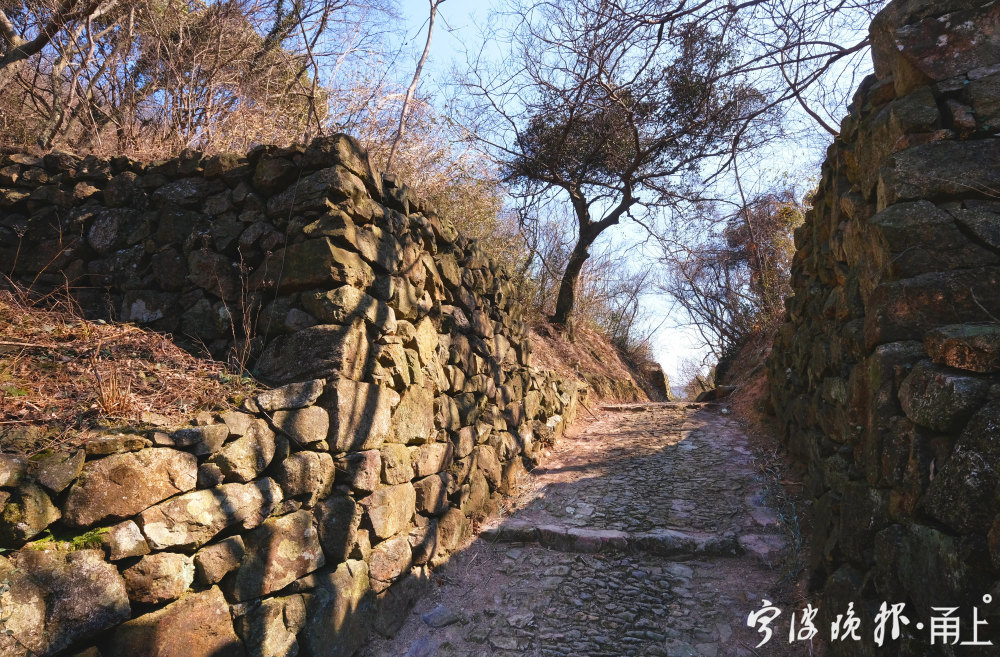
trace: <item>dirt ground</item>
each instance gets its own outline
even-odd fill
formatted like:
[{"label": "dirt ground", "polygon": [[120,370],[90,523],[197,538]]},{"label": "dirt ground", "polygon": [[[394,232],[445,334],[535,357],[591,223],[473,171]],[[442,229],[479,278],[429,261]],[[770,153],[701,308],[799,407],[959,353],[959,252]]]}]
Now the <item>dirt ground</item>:
[{"label": "dirt ground", "polygon": [[[752,442],[723,406],[674,403],[610,406],[581,421],[573,435],[564,438],[528,478],[514,504],[436,574],[434,588],[421,598],[402,628],[392,639],[376,638],[362,653],[365,657],[552,656],[596,657],[600,656],[737,657],[819,654],[820,646],[788,641],[788,617],[805,606],[798,582],[800,543],[795,502],[778,483],[781,470],[769,445],[758,436]],[[763,636],[746,624],[748,613],[759,609],[766,598],[781,610],[771,641],[757,648]]]}]

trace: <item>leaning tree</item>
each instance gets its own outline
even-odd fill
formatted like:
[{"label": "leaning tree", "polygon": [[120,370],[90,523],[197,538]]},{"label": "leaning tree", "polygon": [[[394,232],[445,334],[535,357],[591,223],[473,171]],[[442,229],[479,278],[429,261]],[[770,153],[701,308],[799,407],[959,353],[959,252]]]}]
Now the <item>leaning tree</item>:
[{"label": "leaning tree", "polygon": [[759,139],[767,122],[765,95],[733,71],[735,47],[721,26],[694,20],[655,23],[623,20],[621,0],[548,1],[525,3],[518,8],[524,18],[507,34],[518,65],[476,66],[466,86],[476,102],[476,132],[494,152],[526,219],[545,201],[568,200],[575,218],[576,242],[565,265],[552,318],[555,324],[566,325],[573,310],[578,279],[597,238],[627,218],[643,223],[665,208],[677,208],[697,197],[697,182],[707,162],[718,168],[734,151]]}]

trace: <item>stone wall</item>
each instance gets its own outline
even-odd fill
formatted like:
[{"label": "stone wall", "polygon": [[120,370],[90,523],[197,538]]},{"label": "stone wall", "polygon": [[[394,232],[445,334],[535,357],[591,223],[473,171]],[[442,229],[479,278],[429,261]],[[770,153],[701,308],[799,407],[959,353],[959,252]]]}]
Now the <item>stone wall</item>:
[{"label": "stone wall", "polygon": [[261,379],[280,386],[246,401],[239,411],[200,414],[187,426],[152,426],[93,439],[81,447],[25,459],[0,453],[0,657],[42,655],[223,657],[228,656],[350,656],[372,631],[390,634],[398,628],[431,568],[442,564],[469,534],[474,520],[496,509],[540,451],[571,423],[584,390],[531,366],[526,330],[510,300],[508,278],[478,248],[414,199],[407,188],[379,175],[353,140],[340,135],[316,140],[307,148],[259,148],[243,158],[186,153],[179,159],[147,166],[124,159],[105,161],[62,154],[5,156],[0,167],[0,261],[16,280],[42,290],[67,284],[88,311],[172,332],[220,357],[243,356]]},{"label": "stone wall", "polygon": [[[928,645],[931,607],[960,606],[964,641],[972,641],[973,607],[992,624],[979,633],[1000,645],[1000,418],[1000,132],[1000,4],[973,0],[897,0],[880,13],[871,27],[875,73],[863,82],[824,164],[814,207],[796,236],[792,296],[769,363],[772,401],[789,448],[808,464],[807,493],[813,500],[815,526],[810,567],[811,585],[819,594],[823,629],[853,602],[864,623],[861,642],[835,642],[829,647],[835,655],[986,655],[997,649]],[[873,620],[882,602],[907,604],[904,637],[873,649]]]}]

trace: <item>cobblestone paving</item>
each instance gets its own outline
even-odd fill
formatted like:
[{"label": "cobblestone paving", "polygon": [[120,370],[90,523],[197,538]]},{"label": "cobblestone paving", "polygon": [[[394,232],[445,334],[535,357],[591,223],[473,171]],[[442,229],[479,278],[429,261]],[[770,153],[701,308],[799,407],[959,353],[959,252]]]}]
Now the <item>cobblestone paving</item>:
[{"label": "cobblestone paving", "polygon": [[621,656],[715,657],[796,654],[772,640],[764,654],[752,650],[760,638],[745,626],[746,615],[765,597],[775,600],[785,545],[776,513],[764,504],[763,484],[754,468],[753,455],[738,424],[716,410],[683,404],[611,407],[575,436],[563,440],[532,476],[516,510],[496,526],[486,531],[437,575],[435,588],[422,598],[400,632],[392,639],[377,639],[366,648],[365,657],[554,656],[604,657]]}]

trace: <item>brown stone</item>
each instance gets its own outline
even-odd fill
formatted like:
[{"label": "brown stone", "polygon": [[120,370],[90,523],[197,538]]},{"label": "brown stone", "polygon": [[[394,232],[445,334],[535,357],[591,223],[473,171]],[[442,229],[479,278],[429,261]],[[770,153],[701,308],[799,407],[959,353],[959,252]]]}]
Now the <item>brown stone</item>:
[{"label": "brown stone", "polygon": [[257,366],[260,378],[271,383],[281,384],[308,379],[324,378],[330,380],[342,377],[357,380],[363,379],[366,372],[369,344],[363,323],[358,322],[348,325],[319,325],[306,328],[289,335],[279,336],[271,342],[260,357]]},{"label": "brown stone", "polygon": [[231,594],[234,599],[242,601],[261,596],[281,589],[296,579],[321,567],[325,562],[311,512],[301,510],[286,516],[267,520],[259,527],[244,535],[245,553],[243,561],[231,583]]},{"label": "brown stone", "polygon": [[156,604],[179,598],[194,581],[195,568],[190,556],[167,552],[144,556],[139,562],[123,571],[122,575],[125,581],[130,601],[137,603]]},{"label": "brown stone", "polygon": [[416,497],[416,510],[420,513],[431,515],[441,515],[449,506],[448,493],[450,476],[446,473],[441,473],[428,476],[413,483]]},{"label": "brown stone", "polygon": [[132,516],[169,497],[193,489],[197,480],[197,460],[193,455],[175,450],[162,448],[152,448],[139,451],[112,455],[86,464],[80,476],[71,488],[63,510],[63,522],[78,527],[88,526],[107,519],[121,519]]},{"label": "brown stone", "polygon": [[377,593],[386,588],[397,578],[409,570],[412,560],[412,554],[408,535],[401,534],[380,543],[373,548],[369,563],[370,573],[373,589]]},{"label": "brown stone", "polygon": [[381,447],[381,482],[391,485],[405,483],[411,481],[415,475],[411,462],[410,451],[405,445],[388,443]]},{"label": "brown stone", "polygon": [[445,471],[451,466],[454,456],[454,447],[449,443],[432,443],[410,448],[411,460],[416,477],[423,477]]},{"label": "brown stone", "polygon": [[924,339],[924,344],[930,357],[936,364],[973,372],[984,373],[1000,372],[1000,324],[989,325],[953,325],[941,327],[928,332]]},{"label": "brown stone", "polygon": [[238,567],[244,558],[245,552],[244,541],[240,535],[236,535],[205,547],[194,554],[193,561],[196,575],[200,584],[208,586],[220,582],[224,576]]},{"label": "brown stone", "polygon": [[381,487],[372,494],[361,500],[360,504],[365,511],[376,536],[381,539],[386,539],[402,531],[410,521],[415,511],[416,494],[412,485],[408,483],[391,486]]},{"label": "brown stone", "polygon": [[362,383],[346,378],[339,378],[328,383],[326,394],[319,400],[319,404],[329,412],[330,422],[328,441],[333,452],[345,452],[375,449],[381,446],[390,430],[391,409],[399,400],[398,393],[388,388],[372,384]]},{"label": "brown stone", "polygon": [[113,634],[106,652],[106,657],[245,657],[245,651],[234,630],[228,606],[221,592],[216,586],[204,592],[189,594],[161,609],[134,619],[120,626]]},{"label": "brown stone", "polygon": [[376,450],[365,450],[365,451],[349,453],[337,459],[336,465],[337,483],[348,485],[354,490],[360,493],[365,494],[375,491],[378,487],[380,482],[381,462],[380,452]]},{"label": "brown stone", "polygon": [[281,487],[286,499],[294,497],[306,496],[305,504],[309,507],[313,506],[317,500],[326,497],[330,492],[335,480],[335,465],[331,454],[308,451],[302,451],[294,454],[285,459],[278,468],[275,478]]},{"label": "brown stone", "polygon": [[14,554],[10,559],[0,557],[0,579],[8,581],[9,591],[4,597],[4,631],[0,636],[0,655],[50,655],[59,653],[78,641],[92,637],[128,619],[130,611],[125,584],[115,567],[105,561],[100,550],[65,551],[26,549]]},{"label": "brown stone", "polygon": [[147,540],[152,548],[157,550],[175,547],[189,549],[200,547],[225,528],[235,525],[250,529],[260,524],[283,499],[280,487],[271,479],[265,479],[245,484],[234,483],[222,485],[212,489],[200,490],[176,497],[144,511],[139,517],[138,521]]},{"label": "brown stone", "polygon": [[393,414],[391,442],[406,444],[421,444],[429,441],[434,432],[434,395],[429,383],[423,386],[414,385],[404,391]]},{"label": "brown stone", "polygon": [[324,500],[317,505],[315,510],[318,524],[319,537],[321,545],[329,563],[339,563],[345,560],[351,553],[358,539],[358,530],[363,514],[362,509],[352,498],[345,496],[334,496]]}]

